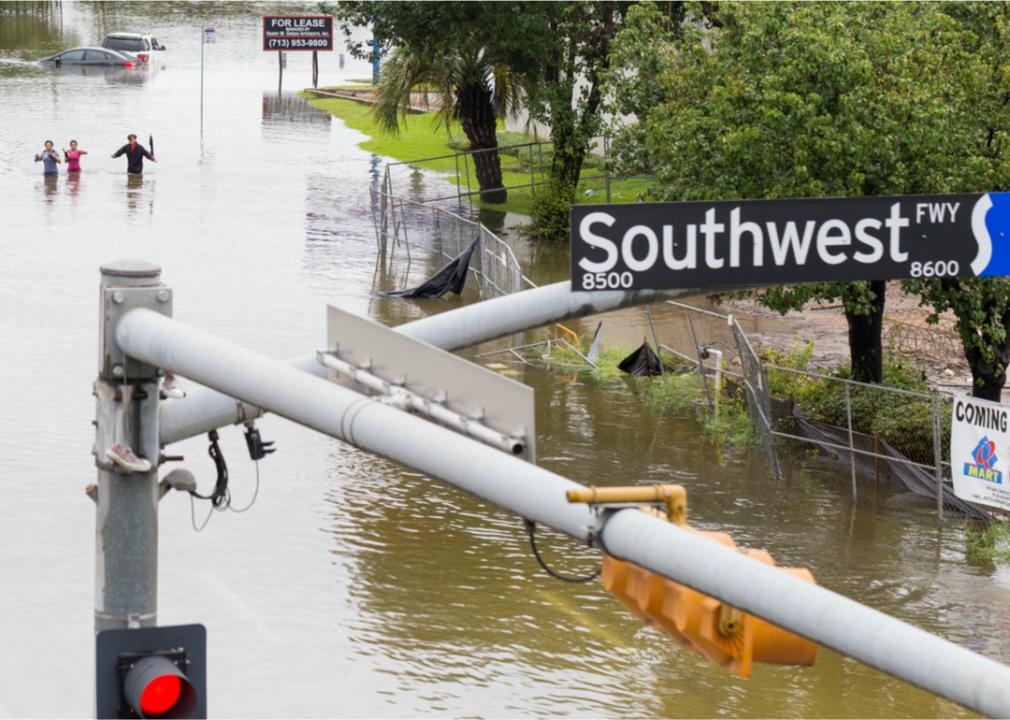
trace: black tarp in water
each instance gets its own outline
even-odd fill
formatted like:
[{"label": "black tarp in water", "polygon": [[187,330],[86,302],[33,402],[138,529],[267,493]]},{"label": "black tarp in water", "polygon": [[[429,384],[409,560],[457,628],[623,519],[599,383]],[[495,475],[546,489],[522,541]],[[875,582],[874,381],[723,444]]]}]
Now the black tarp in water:
[{"label": "black tarp in water", "polygon": [[659,375],[663,374],[662,361],[646,341],[636,350],[620,362],[619,369],[633,376],[648,376]]},{"label": "black tarp in water", "polygon": [[476,237],[467,248],[424,283],[412,289],[383,292],[381,294],[392,297],[411,298],[438,298],[450,291],[458,295],[461,293],[466,280],[468,268],[471,257],[481,238]]}]

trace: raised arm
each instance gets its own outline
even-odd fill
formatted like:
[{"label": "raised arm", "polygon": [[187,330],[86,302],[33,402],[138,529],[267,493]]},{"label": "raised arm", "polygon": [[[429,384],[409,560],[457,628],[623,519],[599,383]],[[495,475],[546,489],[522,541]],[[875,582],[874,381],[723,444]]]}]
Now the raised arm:
[{"label": "raised arm", "polygon": [[112,158],[116,158],[120,156],[125,152],[127,151],[128,147],[127,145],[124,145],[113,154],[111,156]]}]

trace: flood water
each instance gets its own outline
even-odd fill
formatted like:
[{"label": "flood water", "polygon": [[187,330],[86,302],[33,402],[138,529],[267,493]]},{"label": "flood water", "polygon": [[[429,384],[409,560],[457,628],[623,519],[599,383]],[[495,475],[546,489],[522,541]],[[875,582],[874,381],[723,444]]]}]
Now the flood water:
[{"label": "flood water", "polygon": [[[315,5],[64,3],[60,16],[0,16],[0,400],[0,716],[84,716],[92,713],[94,509],[83,488],[94,479],[91,381],[95,375],[98,266],[107,260],[134,256],[161,264],[179,320],[271,356],[288,358],[324,346],[326,302],[393,324],[452,307],[460,301],[410,302],[375,299],[375,290],[420,278],[437,260],[416,263],[408,277],[375,276],[375,243],[367,196],[385,161],[356,148],[361,136],[292,94],[310,83],[309,56],[292,55],[278,94],[277,57],[259,50],[260,16],[274,11],[314,13]],[[159,624],[202,622],[208,627],[210,710],[213,716],[463,716],[866,717],[964,716],[964,710],[827,650],[812,669],[757,666],[750,681],[735,679],[638,624],[596,584],[571,587],[543,575],[529,552],[520,520],[442,484],[270,416],[259,427],[279,450],[260,464],[262,483],[255,506],[246,514],[216,513],[202,533],[193,532],[189,498],[172,493],[161,502]],[[780,564],[809,566],[821,584],[1002,661],[1010,661],[1007,570],[967,563],[957,522],[938,536],[931,520],[854,508],[831,480],[799,466],[781,485],[771,479],[760,452],[714,446],[693,420],[652,411],[632,386],[602,386],[589,377],[525,368],[518,378],[536,389],[539,463],[585,484],[683,482],[696,526],[728,530],[741,545],[767,548]],[[110,30],[151,31],[168,49],[163,70],[54,73],[29,61],[67,47],[93,43]],[[72,137],[88,152],[80,178],[46,183],[32,157],[48,137],[60,148]],[[238,428],[221,431],[237,506],[252,498],[256,477]],[[108,158],[130,132],[154,137],[158,158],[138,181],[126,177],[124,160]],[[592,568],[594,554],[561,538],[548,539],[545,552],[569,573]],[[321,52],[321,84],[369,76],[369,65]],[[214,479],[204,437],[177,447],[206,490]],[[216,27],[218,43],[206,46],[203,140],[199,124],[200,23]],[[641,325],[640,310],[620,316]],[[594,321],[574,323],[588,333]]]}]

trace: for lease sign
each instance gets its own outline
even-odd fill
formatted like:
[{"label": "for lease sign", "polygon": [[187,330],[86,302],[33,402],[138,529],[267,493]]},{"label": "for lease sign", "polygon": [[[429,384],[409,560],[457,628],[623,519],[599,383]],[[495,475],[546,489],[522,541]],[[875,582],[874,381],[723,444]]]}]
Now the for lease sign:
[{"label": "for lease sign", "polygon": [[992,402],[965,396],[954,398],[951,437],[951,470],[955,494],[960,498],[981,504],[1010,509],[1010,482],[1007,477],[1007,472],[1010,467],[1010,407]]},{"label": "for lease sign", "polygon": [[333,50],[333,18],[329,16],[263,16],[263,50],[285,51]]},{"label": "for lease sign", "polygon": [[1010,193],[977,194],[742,201],[650,203],[572,206],[571,212],[572,286],[574,290],[667,288],[907,278],[941,276],[1010,275]]}]

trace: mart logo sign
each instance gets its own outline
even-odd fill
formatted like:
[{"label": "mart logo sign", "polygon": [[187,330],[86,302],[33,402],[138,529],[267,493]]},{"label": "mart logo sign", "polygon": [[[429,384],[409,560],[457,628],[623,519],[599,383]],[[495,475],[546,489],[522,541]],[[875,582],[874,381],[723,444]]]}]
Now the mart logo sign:
[{"label": "mart logo sign", "polygon": [[978,443],[972,453],[974,463],[970,462],[964,463],[963,472],[966,477],[979,479],[996,484],[1002,484],[1002,473],[994,467],[999,460],[995,450],[995,443],[985,435]]}]

